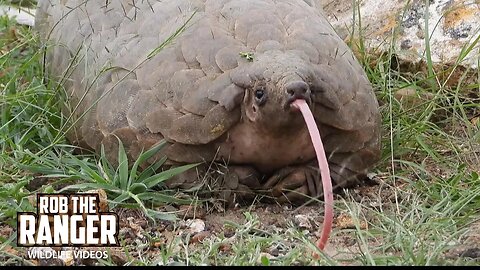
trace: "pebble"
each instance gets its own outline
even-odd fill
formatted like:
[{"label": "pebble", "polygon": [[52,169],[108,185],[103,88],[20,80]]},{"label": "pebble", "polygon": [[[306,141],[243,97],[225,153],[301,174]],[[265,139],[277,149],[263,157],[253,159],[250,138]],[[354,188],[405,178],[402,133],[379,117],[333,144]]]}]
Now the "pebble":
[{"label": "pebble", "polygon": [[203,231],[196,234],[190,239],[190,243],[192,244],[201,242],[206,238],[211,235],[210,232],[206,231]]},{"label": "pebble", "polygon": [[312,226],[310,222],[310,218],[308,216],[299,214],[300,215],[295,215],[295,224],[301,228],[310,229],[312,228]]},{"label": "pebble", "polygon": [[189,232],[192,233],[192,234],[201,232],[205,230],[205,224],[203,220],[199,219],[190,219],[186,221],[186,225],[189,229]]}]

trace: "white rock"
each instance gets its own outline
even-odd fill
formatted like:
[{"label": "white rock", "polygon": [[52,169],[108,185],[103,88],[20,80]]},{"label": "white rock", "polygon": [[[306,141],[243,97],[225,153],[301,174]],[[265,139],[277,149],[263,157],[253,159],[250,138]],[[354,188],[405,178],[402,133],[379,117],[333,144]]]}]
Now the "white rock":
[{"label": "white rock", "polygon": [[295,216],[295,223],[301,228],[311,229],[312,227],[311,223],[310,222],[310,218],[306,215],[300,215],[300,214]]},{"label": "white rock", "polygon": [[[371,51],[377,48],[384,52],[388,52],[391,44],[393,29],[397,33],[394,45],[394,50],[400,60],[416,63],[423,57],[425,59],[425,21],[428,10],[428,31],[430,38],[430,47],[434,64],[453,64],[457,59],[463,47],[479,37],[480,23],[480,3],[475,0],[456,1],[448,0],[441,0],[431,1],[427,9],[424,0],[414,0],[382,1],[380,5],[378,0],[354,1],[359,4],[362,32],[366,48]],[[353,8],[352,1],[334,0],[319,0],[332,25],[342,38],[347,38],[354,28],[355,33],[359,34],[359,18],[357,11],[356,15],[355,24],[353,24]],[[480,43],[464,60],[461,65],[478,68]]]},{"label": "white rock", "polygon": [[74,253],[72,249],[67,249],[65,253],[65,256],[61,258],[64,262],[66,266],[70,266],[74,264],[75,260],[74,259]]},{"label": "white rock", "polygon": [[30,26],[34,26],[35,19],[34,15],[35,13],[35,9],[24,8],[20,8],[4,5],[0,5],[0,16],[1,16],[5,15],[14,20],[18,22],[17,23]]},{"label": "white rock", "polygon": [[189,229],[189,232],[192,233],[197,233],[201,232],[205,230],[205,224],[203,220],[199,219],[190,219],[186,221],[186,225]]}]

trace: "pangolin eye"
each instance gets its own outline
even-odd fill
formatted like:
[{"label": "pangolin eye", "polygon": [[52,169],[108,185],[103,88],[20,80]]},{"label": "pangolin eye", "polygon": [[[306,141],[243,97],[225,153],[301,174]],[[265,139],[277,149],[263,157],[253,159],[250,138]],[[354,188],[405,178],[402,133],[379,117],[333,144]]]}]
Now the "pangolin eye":
[{"label": "pangolin eye", "polygon": [[266,99],[266,94],[264,89],[256,89],[254,92],[255,100],[258,105],[263,105],[265,103]]},{"label": "pangolin eye", "polygon": [[259,100],[261,100],[264,96],[264,90],[258,89],[255,91],[255,97]]}]

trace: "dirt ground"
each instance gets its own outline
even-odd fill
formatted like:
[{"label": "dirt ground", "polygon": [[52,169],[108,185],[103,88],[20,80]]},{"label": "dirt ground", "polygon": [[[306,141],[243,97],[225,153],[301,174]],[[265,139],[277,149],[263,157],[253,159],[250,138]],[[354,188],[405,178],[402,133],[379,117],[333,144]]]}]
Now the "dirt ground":
[{"label": "dirt ground", "polygon": [[[272,235],[282,236],[291,228],[296,228],[306,233],[307,238],[314,243],[319,237],[323,220],[323,206],[318,204],[294,208],[287,205],[280,205],[256,203],[250,206],[239,207],[222,211],[183,206],[178,208],[171,207],[164,210],[178,210],[179,222],[160,221],[155,224],[146,218],[139,210],[125,209],[115,209],[120,218],[120,233],[119,238],[124,240],[122,246],[128,247],[128,257],[124,248],[112,248],[110,255],[111,264],[124,265],[140,257],[153,261],[161,256],[166,248],[177,240],[188,241],[190,253],[206,248],[201,244],[208,239],[222,238],[227,240],[218,245],[218,251],[226,256],[233,255],[232,246],[236,244],[235,236],[239,229],[247,229],[250,233],[267,236]],[[366,212],[363,219],[356,223],[347,212],[336,210],[333,231],[329,242],[324,253],[331,258],[344,265],[359,264],[353,258],[361,253],[361,248],[353,230],[357,225],[357,230],[368,231],[372,221]],[[459,241],[461,245],[456,246],[445,253],[445,258],[455,260],[461,257],[480,259],[480,220],[470,226],[469,231],[464,238]],[[27,249],[8,246],[4,250],[18,259],[13,264],[36,265],[96,265],[99,261],[68,258],[42,260],[28,260],[27,255]],[[382,194],[385,203],[384,207],[395,200],[394,188],[376,184],[350,190],[353,200],[372,205],[378,201],[378,194]],[[272,258],[280,256],[301,243],[293,241],[285,241],[288,246],[281,248],[273,248],[263,251]],[[16,231],[11,227],[4,225],[0,227],[0,235],[7,238]],[[384,244],[381,239],[369,240],[367,245],[371,248]],[[337,205],[345,194],[338,194],[335,197]],[[172,255],[181,251],[181,244],[173,249]],[[252,215],[257,223],[250,227],[244,225],[252,221]],[[404,183],[398,182],[396,188],[401,188]],[[175,256],[168,260],[174,265]],[[240,227],[231,226],[238,223]],[[188,236],[190,240],[184,240]]]}]

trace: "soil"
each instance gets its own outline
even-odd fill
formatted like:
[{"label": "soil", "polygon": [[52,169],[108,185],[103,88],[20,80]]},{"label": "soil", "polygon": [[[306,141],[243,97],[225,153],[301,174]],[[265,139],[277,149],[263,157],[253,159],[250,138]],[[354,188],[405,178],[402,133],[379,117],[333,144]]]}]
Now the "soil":
[{"label": "soil", "polygon": [[[186,237],[190,237],[189,244],[190,252],[203,247],[199,243],[207,238],[218,237],[225,239],[235,239],[236,229],[228,224],[244,224],[249,221],[246,213],[256,217],[258,221],[251,233],[268,235],[272,234],[281,236],[288,229],[294,227],[302,230],[313,243],[319,238],[323,219],[323,205],[318,204],[294,208],[293,206],[257,203],[247,207],[238,207],[221,211],[215,211],[185,206],[178,207],[180,220],[176,222],[166,221],[159,221],[155,224],[145,217],[141,211],[129,209],[117,209],[116,211],[120,218],[120,238],[124,240],[123,246],[128,247],[129,255],[127,256],[123,248],[112,248],[110,254],[111,264],[122,265],[128,263],[132,259],[149,258],[152,262],[161,257],[161,250],[179,239],[184,241]],[[355,229],[355,223],[347,213],[336,211],[333,232],[324,253],[342,264],[351,264],[355,262],[354,257],[361,253],[357,236],[350,230],[343,229]],[[350,198],[372,207],[379,201],[379,194],[383,194],[380,201],[384,203],[383,207],[399,199],[397,190],[401,190],[405,183],[397,182],[395,187],[382,184],[371,185],[349,190]],[[480,260],[480,221],[472,224],[467,234],[460,242],[461,244],[449,250],[445,255],[446,259],[455,260],[459,258],[466,257]],[[26,248],[16,248],[8,245],[3,251],[26,261],[17,260],[12,264],[55,265],[96,265],[99,261],[67,258],[62,260],[27,260]],[[0,228],[0,237],[6,239],[15,232],[13,228],[3,224]],[[358,229],[368,231],[370,219],[367,215],[359,215],[365,218],[357,223]],[[225,241],[219,247],[219,251],[227,255],[232,253],[231,241]],[[278,256],[286,251],[274,248],[266,251],[267,256]],[[382,245],[382,238],[368,241],[369,247],[377,247]],[[337,194],[334,199],[338,204],[345,194]],[[300,243],[291,242],[287,245],[286,249],[292,248]],[[0,260],[6,261],[5,255],[0,255]],[[173,257],[172,262],[177,261]]]}]

